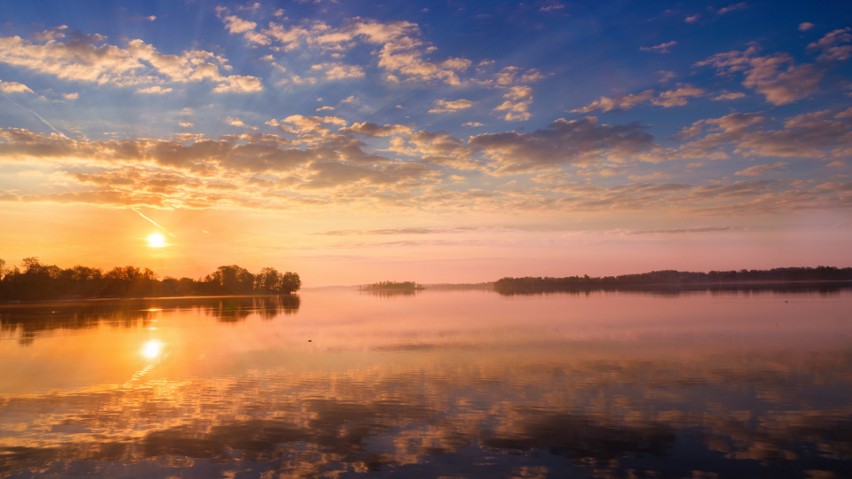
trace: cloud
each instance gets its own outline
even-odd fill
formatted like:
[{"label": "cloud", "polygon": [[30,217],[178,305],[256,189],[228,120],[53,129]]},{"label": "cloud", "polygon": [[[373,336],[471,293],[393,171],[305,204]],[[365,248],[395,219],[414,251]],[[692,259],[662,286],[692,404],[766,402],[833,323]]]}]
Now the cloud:
[{"label": "cloud", "polygon": [[852,45],[848,45],[852,42],[852,28],[846,26],[846,28],[834,30],[826,34],[819,40],[809,44],[807,48],[822,50],[822,52],[818,59],[824,61],[844,61],[852,57]]},{"label": "cloud", "polygon": [[746,97],[746,94],[742,92],[723,92],[711,98],[715,101],[725,101],[736,100],[741,99]]},{"label": "cloud", "polygon": [[679,85],[677,89],[660,92],[650,101],[655,105],[666,108],[677,106],[685,106],[688,102],[687,98],[699,97],[704,95],[704,90],[688,85]]},{"label": "cloud", "polygon": [[799,24],[798,29],[799,31],[804,32],[809,31],[816,25],[810,22],[803,22]]},{"label": "cloud", "polygon": [[688,24],[696,23],[700,18],[700,15],[696,14],[692,15],[691,15],[684,18],[684,22]]},{"label": "cloud", "polygon": [[75,92],[69,92],[71,93],[62,94],[63,98],[69,101],[73,101],[79,99],[79,93]]},{"label": "cloud", "polygon": [[647,151],[653,147],[653,137],[637,124],[619,125],[600,124],[594,116],[578,120],[558,119],[545,128],[527,134],[515,132],[481,134],[470,138],[469,143],[472,148],[481,152],[488,158],[495,161],[500,172],[519,172],[567,164],[592,163],[606,160],[618,162]]},{"label": "cloud", "polygon": [[525,86],[513,86],[506,91],[503,96],[505,101],[496,107],[493,111],[502,112],[506,112],[503,116],[504,120],[509,121],[524,121],[530,118],[529,108],[533,100],[532,96],[533,92],[532,88]]},{"label": "cloud", "polygon": [[313,65],[310,70],[324,72],[326,80],[340,80],[362,78],[366,75],[360,66],[354,65],[348,65],[337,63],[323,63],[321,64]]},{"label": "cloud", "polygon": [[761,115],[753,113],[736,113],[717,118],[701,120],[682,130],[681,137],[692,140],[680,145],[674,154],[678,157],[685,158],[707,157],[724,159],[730,156],[729,151],[741,157],[788,158],[806,158],[824,160],[845,158],[852,154],[852,116],[830,110],[823,110],[786,118],[781,128],[770,128],[767,121]]},{"label": "cloud", "polygon": [[614,110],[627,110],[639,104],[647,102],[652,98],[654,94],[653,90],[646,90],[639,93],[633,93],[617,97],[602,97],[583,107],[571,110],[574,113],[582,113],[584,114],[599,110],[603,112],[608,112]]},{"label": "cloud", "polygon": [[[297,25],[287,25],[272,21],[266,29],[257,30],[254,23],[232,15],[221,16],[227,9],[222,9],[219,13],[230,34],[241,34],[251,43],[259,45],[274,45],[286,52],[302,49],[315,49],[321,52],[345,52],[360,44],[376,46],[371,52],[376,57],[377,66],[385,71],[387,80],[393,82],[412,81],[435,82],[457,85],[462,84],[459,75],[472,65],[469,59],[455,57],[447,58],[442,61],[431,61],[426,58],[434,51],[434,47],[423,41],[418,24],[405,21],[386,22],[357,18],[341,26],[335,27],[319,21],[307,22]],[[334,79],[351,78],[356,66],[340,67],[333,73]]]},{"label": "cloud", "polygon": [[759,56],[757,46],[753,44],[747,49],[742,51],[730,51],[716,54],[705,60],[695,63],[696,67],[709,66],[715,68],[718,75],[731,75],[736,73],[744,75],[743,85],[756,91],[764,96],[768,102],[774,105],[784,105],[808,97],[816,91],[823,75],[815,66],[810,64],[796,65],[789,55],[782,53],[764,56]]},{"label": "cloud", "polygon": [[740,2],[733,4],[718,9],[716,12],[718,15],[722,15],[736,11],[747,9],[749,5],[745,2]]},{"label": "cloud", "polygon": [[646,47],[640,47],[640,51],[649,52],[661,53],[665,54],[666,53],[670,53],[672,47],[677,46],[678,42],[674,40],[666,42],[657,45]]},{"label": "cloud", "polygon": [[677,77],[677,74],[673,71],[665,70],[661,70],[656,73],[659,75],[659,80],[661,83],[665,83],[672,80]]},{"label": "cloud", "polygon": [[0,80],[0,93],[12,94],[19,93],[33,93],[33,90],[24,84],[16,82],[8,82]]},{"label": "cloud", "polygon": [[154,86],[145,87],[137,89],[135,93],[146,94],[164,94],[172,92],[173,90],[172,88],[164,87],[157,85],[152,85]]},{"label": "cloud", "polygon": [[434,106],[427,111],[430,113],[451,113],[471,108],[473,105],[472,101],[464,99],[452,100],[439,99],[434,101]]},{"label": "cloud", "polygon": [[704,90],[688,85],[680,84],[674,89],[664,91],[657,93],[652,90],[647,90],[637,93],[633,93],[617,97],[602,97],[583,107],[571,110],[574,113],[582,113],[584,114],[599,110],[603,112],[607,112],[615,110],[628,110],[638,105],[645,103],[649,103],[666,108],[677,106],[683,106],[687,104],[689,98],[704,96]]},{"label": "cloud", "polygon": [[205,81],[214,84],[214,92],[259,91],[260,80],[254,77],[225,74],[231,67],[224,57],[200,50],[188,50],[178,54],[162,54],[153,46],[137,39],[128,41],[125,47],[104,43],[105,37],[96,34],[87,36],[76,34],[66,40],[63,32],[50,40],[30,42],[16,36],[0,38],[0,63],[56,77],[62,80],[91,83],[119,88],[160,86],[170,83],[193,83]]},{"label": "cloud", "polygon": [[787,167],[787,163],[783,162],[777,162],[779,163],[767,164],[762,164],[749,167],[735,172],[735,176],[745,176],[747,177],[764,176],[771,173],[783,170]]},{"label": "cloud", "polygon": [[238,127],[245,127],[246,125],[241,119],[234,117],[229,117],[226,119],[226,123],[231,126]]}]

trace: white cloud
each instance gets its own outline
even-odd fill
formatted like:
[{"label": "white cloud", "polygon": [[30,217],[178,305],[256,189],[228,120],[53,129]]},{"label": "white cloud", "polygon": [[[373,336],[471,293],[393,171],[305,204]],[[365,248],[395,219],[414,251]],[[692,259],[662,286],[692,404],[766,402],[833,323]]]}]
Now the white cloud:
[{"label": "white cloud", "polygon": [[33,90],[24,84],[16,82],[8,82],[0,80],[0,92],[9,94],[18,93],[33,93]]},{"label": "white cloud", "polygon": [[798,30],[802,32],[809,31],[816,25],[810,22],[803,22],[799,24],[798,29]]},{"label": "white cloud", "polygon": [[173,90],[172,88],[164,87],[157,85],[153,85],[155,86],[151,86],[137,89],[136,92],[142,94],[164,94],[172,92]]},{"label": "white cloud", "polygon": [[439,99],[434,101],[434,106],[427,111],[430,113],[451,113],[467,109],[473,107],[473,102],[465,99],[451,100]]},{"label": "white cloud", "polygon": [[696,23],[700,18],[700,15],[696,14],[685,17],[684,22],[688,24]]},{"label": "white cloud", "polygon": [[356,65],[347,65],[339,63],[324,63],[320,64],[312,65],[311,69],[315,71],[323,71],[327,80],[339,80],[363,78],[365,74],[362,68]]},{"label": "white cloud", "polygon": [[53,76],[63,80],[85,82],[122,88],[131,86],[144,88],[172,83],[192,83],[206,81],[214,84],[214,91],[259,91],[260,80],[254,77],[225,74],[232,68],[224,57],[200,50],[188,50],[178,54],[163,54],[153,46],[141,40],[130,40],[125,47],[104,43],[105,37],[96,34],[88,36],[77,36],[67,42],[58,37],[42,42],[31,42],[16,36],[0,38],[0,63]]}]

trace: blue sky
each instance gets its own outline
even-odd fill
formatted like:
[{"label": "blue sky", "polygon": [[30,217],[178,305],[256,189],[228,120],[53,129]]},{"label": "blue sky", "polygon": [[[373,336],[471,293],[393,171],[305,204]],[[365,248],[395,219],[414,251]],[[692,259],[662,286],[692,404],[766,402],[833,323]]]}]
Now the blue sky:
[{"label": "blue sky", "polygon": [[[181,274],[208,265],[177,237],[208,230],[201,218],[213,212],[239,216],[258,214],[288,223],[292,251],[274,250],[273,259],[307,265],[312,260],[368,262],[393,245],[396,257],[381,274],[411,270],[412,261],[481,258],[471,271],[536,270],[575,272],[577,257],[565,257],[564,249],[587,249],[582,271],[621,272],[608,265],[613,251],[635,251],[623,268],[738,266],[753,248],[766,253],[743,267],[788,263],[849,263],[850,230],[852,130],[852,11],[845,2],[572,2],[365,2],[316,0],[288,2],[4,2],[0,4],[0,193],[7,215],[36,219],[33,210],[47,208],[65,218],[124,215],[173,234],[175,249],[165,267]],[[82,219],[39,251],[25,252],[35,233],[13,230],[0,237],[8,261],[31,254],[84,264],[94,250],[68,246],[86,235]],[[279,243],[281,228],[249,228],[255,241],[232,239],[248,248],[231,247],[234,262],[264,259],[256,244]],[[683,238],[720,245],[706,262],[687,261]],[[144,256],[117,253],[108,259],[144,261]]]}]

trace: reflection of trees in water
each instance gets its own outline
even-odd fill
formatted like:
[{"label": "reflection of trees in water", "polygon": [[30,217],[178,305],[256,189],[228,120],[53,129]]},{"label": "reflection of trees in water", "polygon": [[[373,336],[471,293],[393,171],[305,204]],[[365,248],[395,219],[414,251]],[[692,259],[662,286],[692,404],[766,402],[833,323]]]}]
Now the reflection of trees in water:
[{"label": "reflection of trees in water", "polygon": [[229,322],[242,321],[254,313],[266,320],[271,320],[280,315],[289,315],[298,312],[301,298],[297,295],[283,295],[279,296],[203,298],[158,298],[131,300],[62,302],[21,305],[0,305],[0,331],[9,335],[20,331],[19,343],[23,345],[31,344],[40,332],[62,329],[80,329],[93,328],[101,324],[124,328],[147,327],[151,319],[162,313],[169,313],[190,309],[196,309],[221,321]]},{"label": "reflection of trees in water", "polygon": [[[416,477],[508,477],[535,470],[542,477],[797,477],[844,477],[852,462],[852,413],[847,400],[850,387],[847,352],[799,355],[745,355],[735,358],[706,358],[686,364],[673,360],[632,361],[612,359],[533,363],[518,361],[497,364],[472,360],[469,367],[451,366],[447,369],[363,369],[339,371],[331,382],[327,371],[272,370],[258,376],[148,384],[141,388],[56,397],[52,395],[19,398],[0,404],[0,429],[24,411],[51,411],[51,420],[73,432],[72,440],[41,446],[37,441],[0,449],[0,475],[18,473],[37,468],[48,476],[70,470],[102,475],[117,463],[123,476],[218,476],[229,470],[240,477],[297,476],[327,477],[346,470],[349,476]],[[195,415],[200,406],[217,413],[203,421]]]},{"label": "reflection of trees in water", "polygon": [[287,295],[285,296],[253,297],[235,297],[221,298],[211,304],[204,304],[200,309],[220,321],[227,322],[235,322],[244,320],[253,313],[266,320],[270,320],[282,314],[289,315],[297,312],[300,305],[300,297],[296,295]]}]

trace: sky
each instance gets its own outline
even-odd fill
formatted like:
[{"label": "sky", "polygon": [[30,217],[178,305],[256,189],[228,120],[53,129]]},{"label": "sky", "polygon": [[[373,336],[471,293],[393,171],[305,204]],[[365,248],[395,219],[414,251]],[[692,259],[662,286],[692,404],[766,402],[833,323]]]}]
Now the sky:
[{"label": "sky", "polygon": [[698,271],[852,264],[852,10],[845,1],[650,2],[541,0],[525,1],[385,1],[325,0],[242,2],[183,0],[122,2],[0,1],[0,257],[11,267],[32,256],[60,266],[150,266],[160,276],[201,277],[221,265],[238,264],[254,272],[265,266],[299,273],[305,287],[407,279],[424,283],[492,281],[505,276],[611,275],[666,269]]}]

